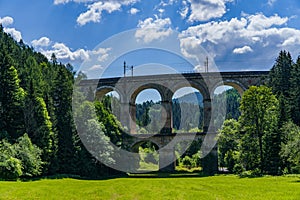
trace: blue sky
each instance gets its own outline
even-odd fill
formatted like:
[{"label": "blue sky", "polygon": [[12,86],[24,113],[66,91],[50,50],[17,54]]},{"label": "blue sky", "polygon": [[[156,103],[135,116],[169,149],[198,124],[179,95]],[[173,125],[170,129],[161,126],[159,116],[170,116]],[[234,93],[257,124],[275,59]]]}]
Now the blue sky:
[{"label": "blue sky", "polygon": [[8,32],[17,40],[21,39],[48,57],[54,52],[60,62],[72,64],[76,69],[88,72],[93,76],[123,76],[123,60],[137,68],[136,73],[159,73],[195,71],[203,72],[205,58],[209,56],[209,71],[270,70],[280,50],[284,49],[290,51],[295,60],[300,53],[300,0],[294,0],[168,0],[115,0],[109,1],[81,0],[0,0],[0,21]]}]

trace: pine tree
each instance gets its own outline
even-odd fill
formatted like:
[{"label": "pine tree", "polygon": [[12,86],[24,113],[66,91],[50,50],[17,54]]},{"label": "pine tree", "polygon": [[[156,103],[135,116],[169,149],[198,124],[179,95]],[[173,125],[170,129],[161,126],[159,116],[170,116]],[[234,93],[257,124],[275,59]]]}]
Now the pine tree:
[{"label": "pine tree", "polygon": [[300,82],[300,56],[299,56],[296,62],[293,66],[291,71],[290,86],[289,92],[290,94],[290,99],[292,107],[291,109],[292,109],[291,115],[293,122],[299,126],[300,124],[300,86],[299,88]]},{"label": "pine tree", "polygon": [[58,135],[58,143],[57,160],[59,167],[59,173],[74,173],[76,169],[75,168],[75,156],[74,158],[75,152],[74,141],[76,133],[75,125],[73,120],[72,105],[73,78],[73,74],[65,68],[65,66],[60,64],[56,66],[55,62],[53,65],[58,68],[57,78],[55,78],[52,93],[54,111],[56,118],[54,126],[57,131]]},{"label": "pine tree", "polygon": [[23,89],[19,85],[20,80],[19,80],[17,71],[11,64],[13,62],[10,56],[1,54],[0,57],[2,61],[0,65],[0,102],[1,108],[0,113],[1,111],[0,120],[0,128],[1,132],[7,132],[11,139],[16,139],[24,133],[24,120],[23,113],[24,99],[25,93]]},{"label": "pine tree", "polygon": [[281,51],[277,59],[275,64],[270,71],[269,76],[269,81],[268,85],[271,87],[273,92],[276,96],[279,101],[280,107],[280,126],[285,122],[289,121],[291,117],[291,106],[289,88],[290,90],[290,83],[291,73],[293,62],[290,53],[285,51]]}]

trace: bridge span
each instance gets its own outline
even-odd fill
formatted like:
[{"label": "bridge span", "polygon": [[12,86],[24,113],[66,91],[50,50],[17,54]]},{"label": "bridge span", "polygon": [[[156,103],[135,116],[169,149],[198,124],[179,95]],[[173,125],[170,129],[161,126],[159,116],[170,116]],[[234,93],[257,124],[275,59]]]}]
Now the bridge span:
[{"label": "bridge span", "polygon": [[[82,91],[87,91],[92,89],[95,93],[95,97],[99,100],[106,94],[114,90],[119,94],[121,107],[120,114],[120,121],[123,126],[127,128],[130,135],[136,135],[135,139],[130,141],[130,145],[134,149],[135,145],[143,141],[150,141],[156,144],[160,149],[165,146],[169,148],[159,151],[160,157],[160,166],[164,166],[164,161],[169,161],[174,159],[174,147],[178,141],[191,138],[205,138],[205,136],[210,135],[215,139],[216,133],[212,121],[213,112],[212,103],[215,89],[220,86],[231,86],[237,90],[242,95],[244,91],[253,85],[259,85],[264,84],[267,80],[269,71],[241,71],[239,72],[221,72],[174,74],[169,74],[142,76],[138,76],[120,77],[83,80],[78,84]],[[203,125],[203,133],[196,134],[192,137],[182,134],[176,134],[172,133],[172,98],[175,92],[184,87],[191,87],[199,91],[203,97],[203,112],[204,116]],[[138,94],[146,89],[154,89],[158,91],[161,97],[161,105],[166,112],[163,115],[165,123],[159,133],[152,136],[136,134],[136,111],[135,104]],[[209,154],[214,160],[210,166],[206,166],[204,170],[211,172],[217,171],[217,145],[215,145]],[[171,164],[161,170],[170,171],[174,170],[174,165]],[[175,142],[173,138],[177,138]]]}]

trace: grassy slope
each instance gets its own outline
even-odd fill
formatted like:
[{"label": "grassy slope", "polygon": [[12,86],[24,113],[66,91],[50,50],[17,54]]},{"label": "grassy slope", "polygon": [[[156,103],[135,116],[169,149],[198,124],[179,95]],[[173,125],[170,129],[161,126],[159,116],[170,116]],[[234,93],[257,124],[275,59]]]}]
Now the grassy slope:
[{"label": "grassy slope", "polygon": [[169,178],[119,178],[107,180],[87,180],[65,179],[44,180],[27,182],[0,182],[0,199],[206,199],[252,199],[300,199],[300,177],[274,177],[252,178],[239,178],[235,176],[215,176],[213,177]]}]

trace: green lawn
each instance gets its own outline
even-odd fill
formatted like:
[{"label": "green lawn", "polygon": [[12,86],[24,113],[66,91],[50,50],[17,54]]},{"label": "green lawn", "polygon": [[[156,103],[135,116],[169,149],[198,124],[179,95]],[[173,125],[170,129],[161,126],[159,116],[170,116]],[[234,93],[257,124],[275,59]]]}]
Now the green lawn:
[{"label": "green lawn", "polygon": [[147,177],[141,178],[135,177],[119,178],[93,181],[95,180],[59,179],[45,179],[37,181],[23,182],[0,182],[0,199],[181,199],[212,199],[216,200],[229,199],[296,199],[300,199],[300,176],[276,177],[248,178],[241,178],[231,175],[209,177],[175,177],[163,178]]}]

